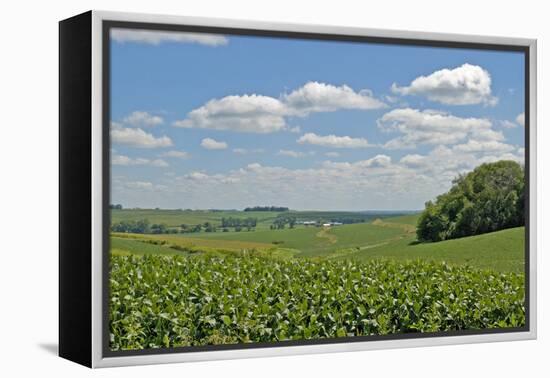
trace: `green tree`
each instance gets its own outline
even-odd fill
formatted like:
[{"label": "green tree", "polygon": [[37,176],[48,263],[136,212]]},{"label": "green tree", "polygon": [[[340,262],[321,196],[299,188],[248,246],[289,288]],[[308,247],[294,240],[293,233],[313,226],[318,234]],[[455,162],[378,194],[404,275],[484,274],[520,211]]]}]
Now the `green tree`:
[{"label": "green tree", "polygon": [[151,233],[156,234],[163,234],[168,233],[168,229],[166,225],[164,224],[153,224],[151,227]]},{"label": "green tree", "polygon": [[507,228],[525,225],[524,208],[525,199],[524,188],[524,170],[518,163],[511,161],[499,161],[494,163],[486,163],[481,165],[468,174],[458,176],[453,182],[453,185],[449,191],[437,197],[435,201],[427,202],[424,210],[419,219],[417,227],[417,240],[422,241],[438,241],[491,232]]}]

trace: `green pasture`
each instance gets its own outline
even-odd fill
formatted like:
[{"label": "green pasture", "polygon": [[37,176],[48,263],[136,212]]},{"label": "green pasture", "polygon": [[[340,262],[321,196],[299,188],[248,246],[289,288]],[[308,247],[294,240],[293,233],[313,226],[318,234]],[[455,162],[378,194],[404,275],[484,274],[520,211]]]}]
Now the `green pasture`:
[{"label": "green pasture", "polygon": [[[280,215],[290,216],[294,217],[299,221],[317,221],[326,222],[343,218],[353,219],[356,221],[370,222],[377,218],[385,218],[393,215],[384,211],[379,214],[341,211],[292,211],[282,212],[260,211],[218,210],[180,210],[176,209],[172,210],[156,209],[111,209],[111,223],[114,224],[123,221],[136,221],[147,219],[150,224],[164,224],[170,228],[179,228],[181,224],[192,225],[203,224],[208,221],[218,227],[218,232],[221,232],[221,222],[222,218],[231,218],[243,219],[251,217],[257,219],[257,230],[268,230],[273,221]],[[305,226],[296,225],[297,229]],[[229,228],[230,233],[234,231],[233,228]]]},{"label": "green pasture", "polygon": [[[378,218],[371,222],[329,227],[302,226],[292,229],[287,228],[282,230],[259,229],[254,231],[178,234],[147,235],[141,234],[113,234],[112,243],[113,254],[184,254],[189,251],[195,252],[212,253],[218,251],[276,255],[285,257],[312,258],[318,260],[346,259],[371,260],[383,259],[404,261],[411,260],[443,261],[453,265],[468,265],[479,268],[505,272],[524,272],[524,227],[520,227],[481,235],[433,243],[417,243],[414,228],[418,214],[383,218]],[[172,215],[163,215],[164,219]]]},{"label": "green pasture", "polygon": [[165,224],[169,227],[178,227],[182,224],[192,225],[201,224],[208,222],[219,225],[222,218],[230,218],[228,217],[243,219],[251,217],[257,219],[259,228],[268,227],[280,212],[248,212],[233,210],[216,211],[206,210],[167,210],[145,209],[123,209],[121,210],[111,210],[111,223],[117,223],[123,221],[136,221],[144,219],[148,220],[150,224]]},{"label": "green pasture", "polygon": [[356,251],[350,252],[341,250],[335,253],[337,259],[340,252],[341,257],[350,257],[365,260],[387,259],[392,260],[415,260],[444,261],[452,265],[468,265],[483,269],[491,269],[497,271],[506,272],[510,271],[520,273],[524,271],[525,256],[524,252],[525,238],[525,227],[520,227],[486,234],[432,243],[415,243],[414,235],[407,235],[397,239],[371,247],[365,246]]}]

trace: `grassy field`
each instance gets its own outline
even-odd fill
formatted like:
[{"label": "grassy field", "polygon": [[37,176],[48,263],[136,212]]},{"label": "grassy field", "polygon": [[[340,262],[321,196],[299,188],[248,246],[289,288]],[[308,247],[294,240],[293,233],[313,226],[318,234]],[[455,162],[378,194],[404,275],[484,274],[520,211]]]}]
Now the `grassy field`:
[{"label": "grassy field", "polygon": [[416,225],[418,221],[419,214],[408,214],[406,215],[398,216],[386,218],[385,221],[391,223],[398,224],[402,225],[403,224],[414,226],[416,229]]},{"label": "grassy field", "polygon": [[[448,263],[455,266],[468,264],[473,267],[501,272],[515,272],[519,273],[524,271],[524,228],[520,227],[481,235],[434,243],[416,243],[415,226],[418,214],[383,218],[378,218],[368,223],[361,223],[331,227],[311,227],[300,226],[293,229],[273,230],[266,228],[255,231],[149,235],[137,234],[113,234],[112,243],[113,254],[179,254],[203,252],[212,253],[217,251],[234,253],[241,252],[282,257],[312,258],[318,260],[345,259],[349,258],[365,261],[381,259],[402,261],[411,260],[422,260]],[[168,215],[161,215],[159,219],[166,219],[173,216],[171,210]],[[210,215],[205,212],[202,219],[209,219]],[[158,214],[163,211],[154,211]]]},{"label": "grassy field", "polygon": [[170,248],[166,245],[154,244],[145,242],[145,239],[136,239],[125,237],[111,237],[111,254],[116,256],[135,255],[189,255],[189,253]]},{"label": "grassy field", "polygon": [[124,209],[120,210],[111,210],[111,222],[116,223],[122,221],[126,221],[146,219],[152,224],[165,224],[169,227],[178,227],[182,224],[194,225],[208,222],[217,224],[221,223],[221,219],[230,217],[242,219],[250,217],[257,218],[259,228],[269,228],[269,226],[279,213],[277,212],[246,212],[234,210],[220,211],[196,210],[174,210],[136,209]]},{"label": "grassy field", "polygon": [[190,247],[221,248],[238,251],[245,249],[268,249],[273,247],[273,245],[268,243],[263,243],[258,241],[238,240],[232,240],[220,242],[214,239],[203,239],[192,237],[188,237],[177,234],[161,234],[157,235],[147,234],[126,234],[115,233],[111,234],[116,238],[128,238],[145,241],[150,240],[159,241],[165,241],[171,244]]},{"label": "grassy field", "polygon": [[[283,212],[261,211],[215,210],[169,210],[147,209],[113,209],[111,212],[111,224],[123,221],[136,221],[144,219],[148,220],[150,224],[164,224],[170,228],[179,228],[181,224],[192,225],[203,224],[207,222],[213,223],[220,228],[222,218],[231,218],[243,219],[251,217],[257,219],[257,225],[256,229],[261,230],[265,229],[269,230],[270,226],[276,218],[280,215],[296,217],[297,221],[315,221],[319,220],[325,222],[342,218],[352,218],[356,220],[362,220],[366,222],[370,222],[377,218],[382,218],[391,217],[392,213],[384,212],[377,213],[375,212],[356,212],[334,211],[330,212],[324,211],[289,211]],[[229,231],[234,231],[230,227]]]},{"label": "grassy field", "polygon": [[324,255],[338,249],[369,244],[374,244],[397,237],[402,232],[402,230],[376,226],[371,224],[356,224],[352,225],[339,226],[332,229],[327,229],[320,227],[300,227],[295,229],[273,230],[262,230],[254,232],[226,233],[203,234],[199,237],[205,240],[262,242],[265,241],[281,247],[299,250],[299,256],[306,256],[311,257]]},{"label": "grassy field", "polygon": [[444,261],[454,266],[466,264],[474,267],[502,272],[510,271],[520,273],[524,271],[524,241],[525,231],[524,226],[512,229],[499,231],[492,233],[433,243],[416,244],[414,236],[407,236],[375,246],[362,249],[352,254],[343,253],[343,257],[352,257],[361,260],[389,259],[394,260],[413,260]]}]

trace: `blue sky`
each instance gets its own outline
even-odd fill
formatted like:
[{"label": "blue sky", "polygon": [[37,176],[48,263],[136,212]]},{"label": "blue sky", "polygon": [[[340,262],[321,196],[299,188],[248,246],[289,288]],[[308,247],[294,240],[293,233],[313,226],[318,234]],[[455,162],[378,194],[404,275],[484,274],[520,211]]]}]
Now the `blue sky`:
[{"label": "blue sky", "polygon": [[299,209],[338,210],[402,210],[421,209],[425,201],[450,188],[451,179],[483,162],[504,159],[523,161],[524,59],[520,53],[257,37],[156,32],[115,29],[111,33],[112,202],[129,207],[194,208],[239,208],[256,205],[279,205]]}]

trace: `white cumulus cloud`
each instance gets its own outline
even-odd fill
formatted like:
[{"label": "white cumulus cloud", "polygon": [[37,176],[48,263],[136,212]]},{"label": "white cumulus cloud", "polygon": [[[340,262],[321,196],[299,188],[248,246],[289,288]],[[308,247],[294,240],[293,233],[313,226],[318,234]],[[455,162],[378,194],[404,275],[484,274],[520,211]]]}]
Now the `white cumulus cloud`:
[{"label": "white cumulus cloud", "polygon": [[111,138],[113,143],[140,148],[154,148],[169,147],[173,145],[172,140],[166,136],[156,137],[139,128],[125,128],[116,123],[111,123]]},{"label": "white cumulus cloud", "polygon": [[111,38],[115,41],[121,43],[125,43],[129,42],[134,43],[141,43],[153,45],[158,45],[162,43],[194,43],[213,47],[227,45],[228,40],[225,36],[212,34],[164,31],[158,31],[138,29],[112,28],[110,34]]},{"label": "white cumulus cloud", "polygon": [[266,151],[262,148],[249,149],[241,148],[235,148],[231,151],[234,153],[240,155],[245,155],[251,153],[257,154],[258,153],[263,153]]},{"label": "white cumulus cloud", "polygon": [[[493,150],[474,148],[474,143],[470,143],[470,148],[437,145],[426,154],[418,153],[407,155],[396,161],[389,156],[381,154],[360,160],[335,162],[325,161],[308,168],[290,168],[252,163],[239,168],[217,173],[193,170],[181,176],[164,176],[159,183],[131,183],[122,188],[126,179],[114,180],[115,197],[123,192],[135,199],[137,203],[155,207],[159,198],[168,203],[179,203],[183,197],[191,208],[225,208],[229,202],[236,208],[242,208],[254,203],[283,203],[293,209],[329,209],[333,210],[384,209],[422,209],[425,202],[448,190],[456,176],[471,170],[482,163],[506,159],[523,163],[523,146],[506,152],[497,147]],[[154,197],[145,194],[152,190],[162,192],[162,196]],[[135,188],[128,192],[128,186]],[[499,145],[491,142],[494,147]]]},{"label": "white cumulus cloud", "polygon": [[466,143],[453,146],[453,150],[457,151],[468,152],[483,152],[490,153],[497,152],[501,153],[513,151],[516,148],[508,144],[493,140],[478,140],[472,139]]},{"label": "white cumulus cloud", "polygon": [[502,120],[500,121],[499,122],[500,126],[504,128],[509,129],[517,127],[518,125],[517,123],[507,120]]},{"label": "white cumulus cloud", "polygon": [[172,124],[177,127],[228,130],[250,133],[271,133],[286,130],[295,133],[301,132],[299,127],[288,127],[287,122],[287,117],[298,116],[303,117],[314,112],[328,112],[346,109],[355,109],[364,110],[381,108],[387,105],[373,97],[369,90],[364,90],[357,92],[345,85],[339,86],[316,82],[309,82],[289,94],[285,94],[278,98],[257,94],[232,95],[217,99],[212,99],[203,105],[190,111],[185,119],[176,121]]},{"label": "white cumulus cloud", "polygon": [[516,118],[516,123],[523,127],[525,126],[525,113],[520,113]]},{"label": "white cumulus cloud", "polygon": [[393,92],[403,95],[419,95],[426,96],[429,100],[449,105],[471,105],[475,104],[496,105],[498,99],[492,95],[491,88],[491,77],[488,71],[479,66],[466,63],[461,66],[453,69],[444,69],[436,71],[427,76],[420,76],[413,80],[410,85],[401,87],[394,83],[391,88]]},{"label": "white cumulus cloud", "polygon": [[188,152],[176,150],[170,150],[172,151],[168,151],[161,154],[162,157],[166,157],[183,159],[187,159],[191,156],[190,155]]},{"label": "white cumulus cloud", "polygon": [[228,96],[221,99],[215,99],[211,100],[204,105],[191,111],[188,115],[186,119],[174,122],[174,126],[186,128],[196,128],[222,130],[230,130],[242,132],[259,133],[270,133],[282,130],[287,126],[283,116],[285,112],[284,105],[278,100],[271,97],[258,95],[254,95],[232,96]]},{"label": "white cumulus cloud", "polygon": [[291,128],[288,130],[292,133],[299,133],[301,132],[301,128],[298,126],[296,126]]},{"label": "white cumulus cloud", "polygon": [[308,82],[302,87],[293,91],[289,94],[283,95],[283,101],[289,109],[289,111],[301,115],[306,115],[313,112],[330,112],[345,109],[358,109],[365,110],[382,108],[386,106],[383,102],[373,97],[371,90],[355,91],[347,85],[337,86],[329,84],[317,82]]},{"label": "white cumulus cloud", "polygon": [[111,161],[111,165],[126,166],[142,166],[163,167],[167,167],[168,163],[161,159],[134,158],[129,157],[124,155],[119,155],[117,154],[112,156]]},{"label": "white cumulus cloud", "polygon": [[226,142],[221,141],[217,141],[211,138],[204,138],[201,142],[201,146],[206,149],[211,150],[222,150],[227,148],[228,146]]},{"label": "white cumulus cloud", "polygon": [[408,108],[402,109],[395,109],[383,115],[377,122],[380,129],[386,132],[399,132],[401,135],[385,143],[384,147],[391,149],[410,148],[414,148],[419,145],[443,145],[459,143],[471,135],[477,135],[478,138],[493,139],[498,140],[502,139],[502,134],[491,130],[492,123],[489,120],[480,118],[462,118],[443,112],[428,110],[420,110]]},{"label": "white cumulus cloud", "polygon": [[154,187],[153,183],[144,181],[131,181],[125,183],[125,186],[130,189],[141,190],[152,190]]},{"label": "white cumulus cloud", "polygon": [[321,136],[314,133],[306,133],[297,140],[298,143],[303,144],[309,144],[333,148],[365,148],[370,146],[367,139],[363,138],[353,138],[349,136],[340,136],[332,135]]},{"label": "white cumulus cloud", "polygon": [[123,119],[123,123],[136,127],[151,127],[161,125],[164,121],[162,117],[154,115],[144,111],[134,111]]},{"label": "white cumulus cloud", "polygon": [[422,155],[416,154],[410,154],[405,156],[400,159],[400,163],[406,166],[412,167],[416,167],[421,166],[423,165],[426,159],[426,157]]},{"label": "white cumulus cloud", "polygon": [[199,181],[208,179],[209,177],[208,175],[202,172],[194,171],[196,172],[192,172],[184,177],[188,178],[192,180]]},{"label": "white cumulus cloud", "polygon": [[307,154],[303,152],[290,150],[286,150],[282,149],[283,150],[279,150],[277,154],[283,156],[291,157],[296,158],[303,157],[307,155]]}]

